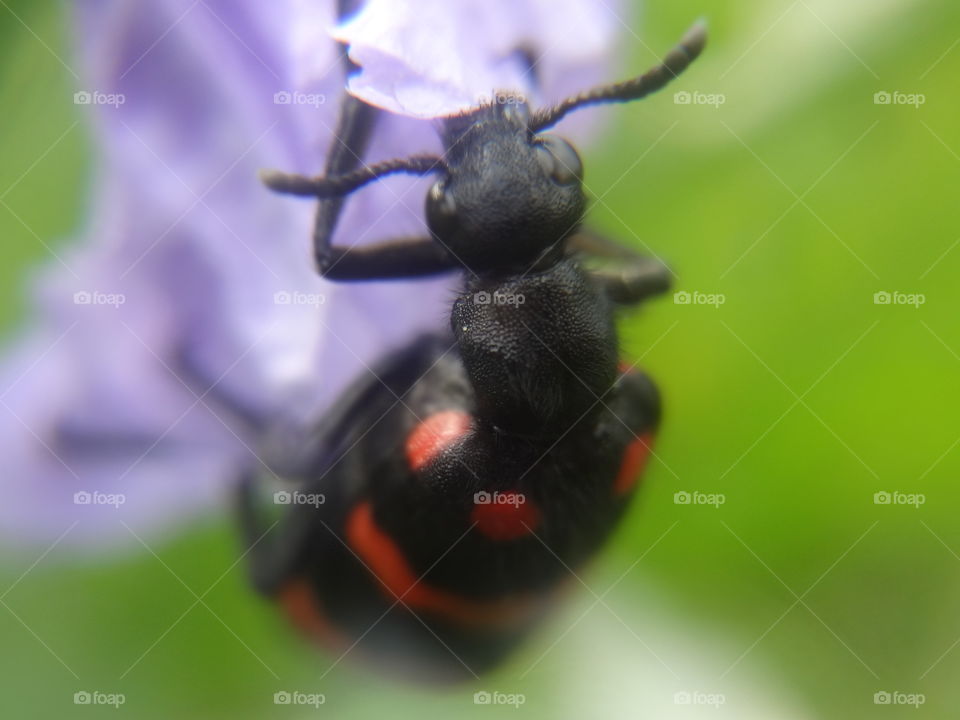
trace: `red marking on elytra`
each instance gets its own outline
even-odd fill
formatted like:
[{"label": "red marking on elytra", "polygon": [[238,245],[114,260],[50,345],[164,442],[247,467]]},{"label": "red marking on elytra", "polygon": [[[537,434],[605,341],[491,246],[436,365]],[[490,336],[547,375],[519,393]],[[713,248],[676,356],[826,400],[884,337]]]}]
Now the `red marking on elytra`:
[{"label": "red marking on elytra", "polygon": [[398,596],[408,595],[416,589],[417,577],[410,567],[404,554],[391,537],[378,526],[374,517],[372,505],[368,500],[357,505],[348,517],[346,528],[346,537],[351,547],[365,560],[374,564],[370,567],[382,584]]},{"label": "red marking on elytra", "polygon": [[406,440],[405,449],[409,467],[415,471],[421,469],[469,430],[472,418],[468,413],[457,410],[448,410],[432,414],[415,427]]},{"label": "red marking on elytra", "polygon": [[641,435],[630,443],[625,450],[622,462],[614,484],[614,493],[621,496],[631,490],[644,470],[650,456],[653,442],[653,434],[648,432]]},{"label": "red marking on elytra", "polygon": [[497,492],[493,493],[478,493],[475,497],[475,504],[471,514],[471,521],[476,524],[476,529],[488,538],[495,541],[510,541],[529,535],[535,530],[540,520],[540,513],[537,507],[522,494],[515,492]]},{"label": "red marking on elytra", "polygon": [[330,623],[321,610],[314,591],[307,580],[303,578],[296,578],[289,581],[279,589],[277,599],[287,616],[299,630],[317,642],[328,647],[347,647],[347,638]]},{"label": "red marking on elytra", "polygon": [[345,530],[347,542],[379,582],[384,595],[389,601],[397,601],[414,610],[441,616],[452,621],[471,626],[513,626],[526,621],[537,611],[541,600],[535,596],[518,596],[488,601],[477,601],[430,585],[422,580],[410,565],[403,551],[389,534],[377,525],[371,501],[363,501],[353,508],[348,516]]}]

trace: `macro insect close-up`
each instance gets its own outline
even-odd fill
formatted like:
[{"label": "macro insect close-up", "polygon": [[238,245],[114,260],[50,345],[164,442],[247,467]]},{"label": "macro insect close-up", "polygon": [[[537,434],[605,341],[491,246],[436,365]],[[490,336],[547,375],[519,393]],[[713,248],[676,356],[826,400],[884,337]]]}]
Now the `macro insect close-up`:
[{"label": "macro insect close-up", "polygon": [[957,130],[960,12],[944,0],[733,2],[721,8],[653,0],[333,0],[32,3],[0,0],[3,51],[0,200],[6,296],[1,364],[0,623],[6,648],[0,705],[12,718],[124,713],[139,717],[412,717],[431,712],[461,717],[744,718],[952,717],[957,704],[959,552],[960,425],[949,410],[960,397],[960,330],[954,313],[960,137]]}]

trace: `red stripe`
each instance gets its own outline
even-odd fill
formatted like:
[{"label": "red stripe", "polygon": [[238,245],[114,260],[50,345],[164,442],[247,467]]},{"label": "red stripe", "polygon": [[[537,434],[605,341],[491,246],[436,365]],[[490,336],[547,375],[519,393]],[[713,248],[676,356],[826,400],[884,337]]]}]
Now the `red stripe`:
[{"label": "red stripe", "polygon": [[653,442],[653,434],[648,432],[641,435],[629,444],[625,450],[621,466],[614,484],[614,492],[619,495],[623,495],[632,489],[639,477],[643,472],[649,459]]},{"label": "red stripe", "polygon": [[351,511],[346,524],[346,535],[348,543],[382,584],[385,594],[391,601],[399,599],[411,609],[439,616],[463,625],[514,625],[528,620],[542,602],[535,596],[521,596],[494,601],[475,601],[432,586],[419,580],[403,553],[391,537],[376,524],[371,503],[364,500]]},{"label": "red stripe", "polygon": [[305,578],[294,578],[282,586],[278,593],[278,602],[287,616],[298,629],[316,642],[329,647],[348,647],[347,638],[329,622],[322,612],[314,590]]}]

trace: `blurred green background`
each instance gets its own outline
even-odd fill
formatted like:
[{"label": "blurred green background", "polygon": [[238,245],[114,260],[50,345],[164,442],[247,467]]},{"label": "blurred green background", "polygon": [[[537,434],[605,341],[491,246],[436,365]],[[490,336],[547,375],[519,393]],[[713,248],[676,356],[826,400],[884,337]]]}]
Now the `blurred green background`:
[{"label": "blurred green background", "polygon": [[[960,420],[960,323],[958,317],[960,142],[960,5],[949,0],[735,1],[647,0],[632,15],[637,36],[624,32],[624,70],[649,66],[696,16],[709,16],[710,50],[676,86],[646,102],[610,110],[608,139],[584,152],[595,225],[666,258],[678,273],[677,290],[723,296],[719,306],[659,301],[623,320],[625,349],[657,378],[666,396],[666,421],[641,496],[614,542],[577,585],[569,603],[506,667],[472,687],[434,691],[400,686],[342,663],[318,682],[333,660],[298,641],[274,610],[248,590],[228,512],[148,552],[135,547],[116,557],[80,562],[58,547],[18,581],[40,554],[36,548],[5,548],[0,576],[6,610],[0,606],[0,703],[4,717],[131,714],[136,717],[404,717],[440,713],[461,717],[811,717],[957,717],[960,712]],[[26,277],[78,226],[93,162],[87,125],[71,101],[74,80],[53,53],[69,59],[70,33],[61,5],[6,1],[0,9],[0,317],[7,335],[27,320]],[[287,688],[328,695],[320,710],[274,706],[273,693]],[[121,710],[74,706],[72,693],[85,689],[126,694]],[[476,688],[525,694],[522,708],[473,705]],[[877,692],[923,694],[921,707],[875,705]],[[923,306],[874,304],[875,292],[922,293]],[[723,694],[723,707],[676,704],[674,692]],[[921,93],[923,106],[874,104],[876,92]],[[922,493],[922,506],[875,504],[876,492]],[[722,493],[722,506],[675,503],[675,492]],[[724,96],[720,106],[697,102],[710,94]],[[691,92],[691,104],[676,102],[676,91]]]}]

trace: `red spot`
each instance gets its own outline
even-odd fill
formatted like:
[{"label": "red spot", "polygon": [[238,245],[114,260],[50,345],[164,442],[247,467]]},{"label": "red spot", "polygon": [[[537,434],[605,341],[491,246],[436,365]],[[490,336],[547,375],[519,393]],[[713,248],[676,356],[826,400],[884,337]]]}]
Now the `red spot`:
[{"label": "red spot", "polygon": [[621,359],[618,363],[617,368],[619,373],[623,374],[627,374],[633,371],[633,365],[629,364],[626,360]]},{"label": "red spot", "polygon": [[507,597],[488,601],[476,601],[430,585],[422,581],[410,566],[401,548],[377,525],[370,501],[365,501],[358,504],[349,514],[346,526],[346,536],[348,543],[379,581],[388,600],[397,601],[418,612],[427,612],[464,625],[486,625],[511,626],[528,621],[542,603],[536,596]]},{"label": "red spot", "polygon": [[619,471],[614,484],[614,492],[619,495],[623,495],[632,489],[638,478],[642,474],[649,459],[653,442],[653,434],[648,432],[641,435],[627,446]]},{"label": "red spot", "polygon": [[536,506],[527,500],[523,494],[515,492],[485,493],[475,495],[475,504],[471,514],[471,520],[482,534],[494,541],[508,541],[518,539],[532,533],[540,521],[540,513]]},{"label": "red spot", "polygon": [[405,449],[409,466],[415,471],[420,469],[429,463],[448,447],[468,431],[471,423],[470,414],[456,410],[448,410],[433,414],[420,423],[407,438]]}]

